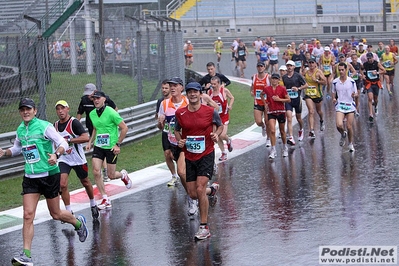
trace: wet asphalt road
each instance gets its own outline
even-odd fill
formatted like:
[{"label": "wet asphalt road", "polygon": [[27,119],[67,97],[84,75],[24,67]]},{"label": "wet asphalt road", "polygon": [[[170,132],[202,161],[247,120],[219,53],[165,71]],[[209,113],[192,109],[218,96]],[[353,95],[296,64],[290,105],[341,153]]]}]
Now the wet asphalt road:
[{"label": "wet asphalt road", "polygon": [[[371,245],[398,246],[399,236],[398,210],[399,194],[398,166],[399,134],[399,119],[397,113],[399,105],[399,90],[391,100],[384,90],[380,96],[379,114],[374,124],[367,122],[366,96],[361,95],[361,116],[355,120],[355,153],[349,153],[346,145],[343,149],[338,145],[340,137],[335,128],[335,117],[331,102],[325,101],[324,105],[326,130],[321,133],[316,125],[316,139],[312,141],[305,138],[303,142],[290,150],[288,158],[281,158],[281,144],[277,145],[277,158],[271,162],[268,158],[268,149],[263,146],[218,165],[220,173],[213,179],[220,183],[219,203],[209,211],[209,222],[212,238],[197,243],[192,238],[198,229],[198,220],[189,220],[186,214],[186,197],[182,186],[171,188],[161,185],[113,201],[113,209],[102,213],[99,225],[92,223],[90,210],[86,209],[82,212],[88,219],[90,235],[85,243],[79,242],[71,227],[56,221],[48,221],[35,226],[35,235],[32,252],[36,265],[66,265],[70,266],[91,265],[231,265],[318,265],[319,245],[343,245],[358,246]],[[0,235],[0,265],[10,265],[10,258],[22,248],[21,230]],[[228,68],[229,62],[221,66]],[[305,118],[305,131],[308,124]]]}]

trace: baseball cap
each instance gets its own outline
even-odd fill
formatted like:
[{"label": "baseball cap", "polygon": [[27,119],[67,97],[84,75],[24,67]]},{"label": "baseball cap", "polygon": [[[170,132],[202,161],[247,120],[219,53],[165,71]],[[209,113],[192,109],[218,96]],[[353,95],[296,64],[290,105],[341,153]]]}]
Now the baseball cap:
[{"label": "baseball cap", "polygon": [[189,40],[186,42],[189,44],[192,42]]},{"label": "baseball cap", "polygon": [[35,108],[35,105],[34,101],[30,98],[24,98],[20,100],[19,107],[18,109],[21,109],[22,107]]},{"label": "baseball cap", "polygon": [[330,51],[330,47],[326,46],[324,49],[324,51]]},{"label": "baseball cap", "polygon": [[361,46],[365,45],[362,43],[357,44],[360,46]]},{"label": "baseball cap", "polygon": [[282,70],[287,71],[287,69],[286,65],[281,65],[279,68],[279,70]]},{"label": "baseball cap", "polygon": [[341,41],[338,37],[336,40],[337,42],[341,42]]},{"label": "baseball cap", "polygon": [[311,58],[307,61],[310,62],[315,62],[317,61],[313,58]]},{"label": "baseball cap", "polygon": [[186,91],[193,89],[193,90],[200,91],[202,90],[202,86],[197,82],[191,82],[187,84],[185,88]]},{"label": "baseball cap", "polygon": [[258,61],[257,66],[265,66],[265,63],[263,62],[259,62]]},{"label": "baseball cap", "polygon": [[64,100],[59,100],[55,105],[56,108],[58,106],[56,105],[61,105],[65,107],[69,107],[68,103]]},{"label": "baseball cap", "polygon": [[344,58],[345,56],[345,54],[341,54],[343,53],[339,54],[339,58]]},{"label": "baseball cap", "polygon": [[85,85],[85,87],[83,95],[90,95],[96,90],[96,86],[94,84],[90,83],[89,83]]},{"label": "baseball cap", "polygon": [[370,52],[366,54],[366,57],[369,58],[373,58],[373,56],[374,58],[373,53]]},{"label": "baseball cap", "polygon": [[272,44],[276,44],[276,42],[274,41],[272,41]]},{"label": "baseball cap", "polygon": [[105,93],[102,91],[96,91],[93,93],[93,97],[97,98],[102,97],[106,97]]},{"label": "baseball cap", "polygon": [[271,77],[273,80],[273,78],[278,79],[280,79],[280,75],[277,73],[273,73]]},{"label": "baseball cap", "polygon": [[288,60],[285,65],[290,65],[295,66],[295,62],[292,60]]},{"label": "baseball cap", "polygon": [[175,84],[179,84],[183,86],[183,82],[182,79],[181,79],[178,77],[174,77],[172,78],[167,82],[170,83]]},{"label": "baseball cap", "polygon": [[291,47],[291,44],[287,44],[287,47]]},{"label": "baseball cap", "polygon": [[218,37],[218,40],[221,40],[221,37]]}]

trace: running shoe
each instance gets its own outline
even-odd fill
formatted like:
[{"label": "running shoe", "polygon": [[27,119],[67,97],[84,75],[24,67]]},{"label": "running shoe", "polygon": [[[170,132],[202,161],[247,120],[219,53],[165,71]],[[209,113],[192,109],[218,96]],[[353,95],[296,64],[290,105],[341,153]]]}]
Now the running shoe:
[{"label": "running shoe", "polygon": [[233,151],[233,147],[231,138],[229,138],[227,142],[227,147],[229,152],[232,152]]},{"label": "running shoe", "polygon": [[295,145],[295,141],[293,137],[294,136],[290,136],[287,140],[287,144],[292,145],[290,146],[294,146]]},{"label": "running shoe", "polygon": [[89,232],[86,225],[86,220],[84,216],[83,215],[79,215],[77,219],[81,222],[81,226],[78,230],[77,228],[76,230],[79,237],[79,241],[81,242],[85,242],[89,234]]},{"label": "running shoe", "polygon": [[304,136],[303,131],[303,129],[302,129],[298,131],[298,141],[302,141]]},{"label": "running shoe", "polygon": [[345,131],[341,134],[341,138],[339,144],[341,147],[345,144],[345,140],[347,135],[347,132]]},{"label": "running shoe", "polygon": [[325,130],[325,125],[324,121],[320,121],[320,130],[323,131]]},{"label": "running shoe", "polygon": [[269,155],[269,158],[272,159],[274,159],[276,156],[276,150],[275,149],[271,150],[271,151]]},{"label": "running shoe", "polygon": [[355,151],[354,146],[351,142],[348,146],[349,150],[349,152],[354,152]]},{"label": "running shoe", "polygon": [[271,145],[271,141],[268,137],[266,140],[266,147],[270,147]]},{"label": "running shoe", "polygon": [[20,265],[33,266],[33,262],[32,258],[27,257],[24,252],[14,257],[11,261],[14,266]]},{"label": "running shoe", "polygon": [[109,182],[112,180],[108,177],[107,170],[105,167],[103,170],[103,181],[105,182]]},{"label": "running shoe", "polygon": [[392,97],[393,95],[392,91],[389,91],[389,96]]},{"label": "running shoe", "polygon": [[360,116],[360,113],[356,110],[355,112],[355,116],[358,117]]},{"label": "running shoe", "polygon": [[190,219],[191,220],[195,219],[196,214],[197,216],[198,210],[198,202],[197,200],[193,200],[189,195],[188,198],[188,210],[187,212]]},{"label": "running shoe", "polygon": [[101,203],[97,206],[99,210],[103,210],[109,208],[113,207],[112,206],[110,201],[106,199],[103,199]]},{"label": "running shoe", "polygon": [[220,156],[219,161],[226,161],[227,159],[227,153],[222,153],[221,158]]},{"label": "running shoe", "polygon": [[172,178],[167,184],[167,186],[177,186],[178,180],[179,179],[175,176],[172,176]]},{"label": "running shoe", "polygon": [[314,130],[311,130],[309,133],[309,137],[313,139],[316,138]]},{"label": "running shoe", "polygon": [[374,108],[375,115],[379,114],[378,113],[378,109],[376,105]]},{"label": "running shoe", "polygon": [[93,206],[91,208],[92,217],[94,221],[95,219],[95,221],[99,219],[100,215],[99,209],[98,209],[97,205]]},{"label": "running shoe", "polygon": [[283,157],[287,157],[288,155],[288,149],[286,146],[283,150]]},{"label": "running shoe", "polygon": [[371,122],[372,123],[374,119],[373,116],[369,116],[369,122]]},{"label": "running shoe", "polygon": [[214,207],[216,204],[218,200],[218,196],[216,195],[218,191],[220,186],[218,182],[214,182],[211,186],[211,193],[208,197],[209,202],[209,206]]},{"label": "running shoe", "polygon": [[121,179],[125,185],[127,189],[130,189],[132,187],[132,183],[130,179],[126,170],[124,169],[122,170],[121,171],[122,176]]},{"label": "running shoe", "polygon": [[203,240],[208,238],[211,237],[210,231],[208,226],[206,225],[200,225],[199,230],[195,235],[195,239],[198,240]]},{"label": "running shoe", "polygon": [[262,128],[262,136],[265,137],[266,135],[266,128],[264,125]]}]

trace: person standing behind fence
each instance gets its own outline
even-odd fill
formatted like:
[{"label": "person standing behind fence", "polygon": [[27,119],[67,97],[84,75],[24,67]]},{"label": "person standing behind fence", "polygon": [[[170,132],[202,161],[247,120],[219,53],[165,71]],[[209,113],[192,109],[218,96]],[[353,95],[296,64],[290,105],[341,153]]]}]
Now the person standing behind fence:
[{"label": "person standing behind fence", "polygon": [[[117,158],[120,153],[122,143],[128,130],[127,126],[120,115],[112,108],[105,105],[106,97],[105,93],[101,91],[95,91],[93,95],[93,100],[95,107],[95,109],[91,111],[89,115],[93,123],[93,134],[85,149],[90,151],[92,143],[94,145],[92,160],[93,173],[97,187],[102,196],[102,202],[97,206],[101,210],[112,207],[111,202],[108,197],[105,188],[103,180],[101,177],[101,166],[106,158],[107,163],[108,177],[111,179],[120,179],[125,185],[128,190],[133,185],[126,170],[116,171]],[[118,135],[118,129],[120,132]]]},{"label": "person standing behind fence", "polygon": [[[86,119],[85,123],[88,130],[90,136],[92,136],[93,132],[93,125],[91,119],[89,115],[91,111],[95,109],[94,102],[93,104],[92,94],[96,91],[96,87],[93,83],[89,83],[85,85],[85,87],[83,95],[79,104],[76,118],[80,121],[82,117],[83,113],[84,114],[86,115]],[[115,103],[106,95],[105,97],[106,97],[105,103],[106,105],[111,107],[117,111],[118,109]],[[107,168],[106,161],[104,161],[103,170],[103,177],[105,182],[110,181],[110,180],[107,176]]]},{"label": "person standing behind fence", "polygon": [[59,100],[55,106],[57,115],[59,120],[54,123],[55,130],[68,142],[68,147],[64,154],[61,155],[58,161],[61,174],[60,189],[61,187],[61,197],[65,205],[66,210],[73,213],[70,203],[70,195],[68,189],[68,176],[72,168],[74,170],[82,185],[83,185],[90,200],[90,204],[93,220],[98,220],[99,216],[99,212],[97,206],[94,196],[92,183],[88,177],[88,168],[85,153],[82,144],[87,142],[89,140],[89,136],[80,122],[69,114],[70,109],[68,103],[63,100]]},{"label": "person standing behind fence", "polygon": [[76,218],[68,211],[60,209],[59,197],[60,185],[60,170],[57,163],[58,160],[68,147],[68,145],[64,138],[55,130],[51,123],[37,118],[37,109],[33,100],[29,98],[23,98],[19,104],[19,114],[23,120],[16,130],[16,137],[13,146],[5,150],[0,148],[0,157],[7,156],[11,157],[16,156],[22,153],[25,163],[25,172],[22,184],[23,208],[23,226],[22,230],[23,240],[23,252],[19,255],[15,256],[11,261],[13,265],[33,265],[33,261],[31,257],[31,249],[34,233],[34,220],[37,206],[42,194],[44,195],[50,214],[54,220],[61,220],[74,226],[79,236],[79,241],[84,242],[88,236],[89,232],[86,226],[86,220],[84,216],[80,215]]},{"label": "person standing behind fence", "polygon": [[110,57],[113,53],[114,47],[113,43],[113,39],[112,38],[110,39],[106,39],[105,42],[105,48],[106,56],[106,60],[110,58]]},{"label": "person standing behind fence", "polygon": [[125,41],[125,47],[124,45],[125,51],[125,57],[127,57],[128,53],[130,57],[131,53],[131,49],[132,41],[130,37],[126,37],[128,38]]},{"label": "person standing behind fence", "polygon": [[118,40],[115,45],[116,60],[119,61],[123,60],[122,59],[122,45],[120,40]]}]

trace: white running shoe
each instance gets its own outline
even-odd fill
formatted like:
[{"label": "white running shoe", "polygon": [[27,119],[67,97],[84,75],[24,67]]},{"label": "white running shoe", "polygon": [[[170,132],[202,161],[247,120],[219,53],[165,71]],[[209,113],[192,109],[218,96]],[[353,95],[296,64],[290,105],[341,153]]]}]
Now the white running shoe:
[{"label": "white running shoe", "polygon": [[286,146],[283,150],[283,157],[287,157],[288,155],[288,149]]},{"label": "white running shoe", "polygon": [[353,143],[351,143],[348,145],[349,151],[350,152],[354,152],[355,151]]},{"label": "white running shoe", "polygon": [[132,183],[130,179],[126,170],[124,169],[122,170],[121,171],[122,176],[121,179],[125,185],[127,189],[130,189],[132,187]]},{"label": "white running shoe", "polygon": [[274,149],[272,149],[269,155],[270,160],[271,159],[274,159],[276,156],[276,150]]},{"label": "white running shoe", "polygon": [[188,215],[190,219],[191,220],[195,219],[196,214],[198,213],[198,202],[197,200],[193,200],[192,198],[188,196]]},{"label": "white running shoe", "polygon": [[345,131],[341,134],[341,138],[339,144],[341,147],[345,144],[345,140],[347,135],[347,132]]},{"label": "white running shoe", "polygon": [[304,129],[302,129],[298,131],[298,141],[302,141],[304,137],[303,130]]},{"label": "white running shoe", "polygon": [[268,137],[266,140],[266,147],[270,147],[271,145],[271,141]]},{"label": "white running shoe", "polygon": [[97,206],[99,210],[103,210],[109,208],[111,208],[112,207],[111,202],[110,200],[102,199],[102,202],[98,205]]}]

